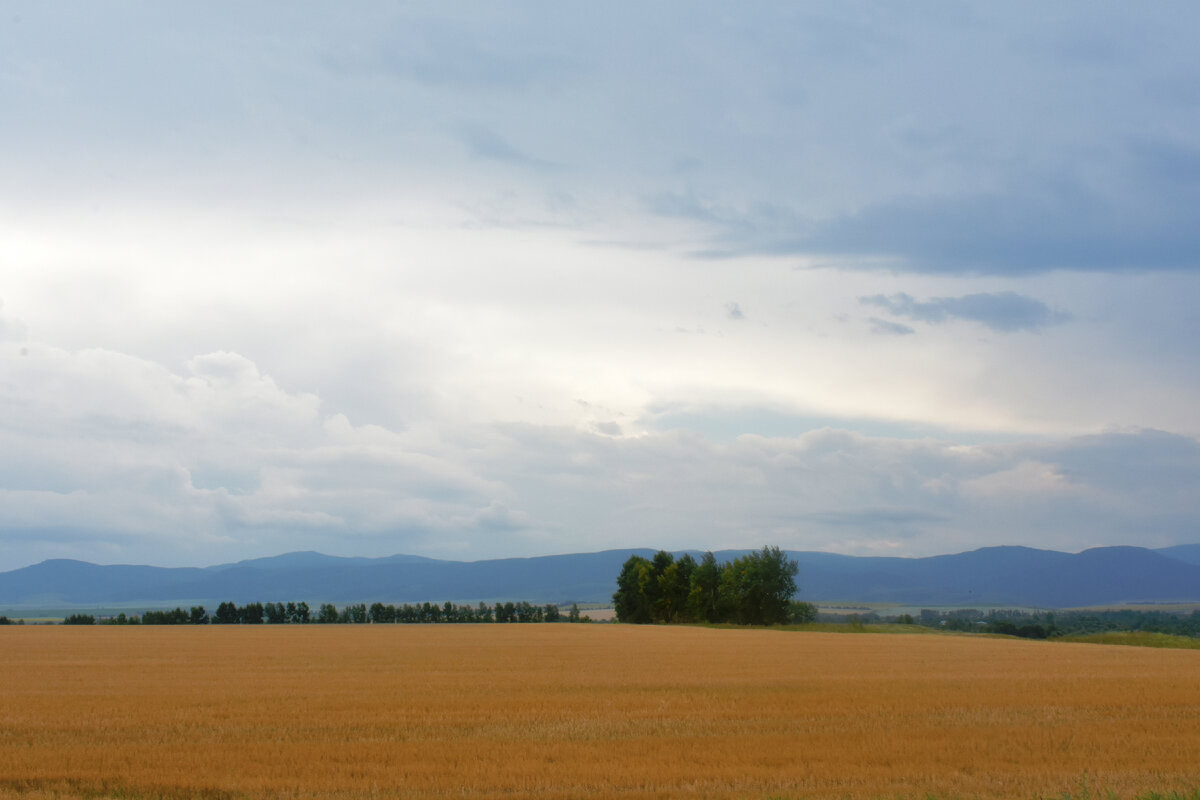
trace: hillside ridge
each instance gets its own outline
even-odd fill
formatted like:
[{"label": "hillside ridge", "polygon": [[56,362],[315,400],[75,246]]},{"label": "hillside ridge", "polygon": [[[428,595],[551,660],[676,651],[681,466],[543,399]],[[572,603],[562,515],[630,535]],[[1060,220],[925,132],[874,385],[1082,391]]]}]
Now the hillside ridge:
[{"label": "hillside ridge", "polygon": [[[142,565],[99,565],[71,559],[53,559],[0,574],[0,606],[135,604],[159,605],[286,600],[333,603],[507,600],[562,603],[610,601],[621,565],[631,555],[651,556],[655,550],[642,548],[530,557],[454,561],[399,554],[380,558],[330,556],[308,550],[205,567],[158,567]],[[1018,546],[990,546],[960,553],[918,558],[845,555],[813,551],[785,551],[799,563],[799,599],[925,605],[1071,607],[1118,603],[1200,602],[1200,545],[1185,545],[1155,550],[1133,546],[1097,547],[1076,554]],[[744,554],[749,550],[715,551],[722,562]]]}]

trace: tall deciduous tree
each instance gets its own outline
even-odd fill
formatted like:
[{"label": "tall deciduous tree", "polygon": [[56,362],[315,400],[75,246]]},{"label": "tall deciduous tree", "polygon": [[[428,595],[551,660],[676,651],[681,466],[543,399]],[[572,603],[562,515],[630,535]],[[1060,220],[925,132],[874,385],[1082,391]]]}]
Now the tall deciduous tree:
[{"label": "tall deciduous tree", "polygon": [[236,605],[231,602],[224,602],[219,605],[215,614],[212,619],[213,624],[236,624],[240,621],[239,616],[239,611]]},{"label": "tall deciduous tree", "polygon": [[617,580],[618,589],[613,598],[615,613],[618,621],[634,623],[648,623],[652,621],[652,611],[649,601],[642,589],[643,575],[648,575],[652,569],[651,563],[643,557],[634,555],[629,557],[624,564]]},{"label": "tall deciduous tree", "polygon": [[705,553],[691,576],[688,599],[688,610],[693,619],[704,622],[716,622],[719,618],[719,590],[721,575],[721,568],[717,563],[713,553],[710,551]]}]

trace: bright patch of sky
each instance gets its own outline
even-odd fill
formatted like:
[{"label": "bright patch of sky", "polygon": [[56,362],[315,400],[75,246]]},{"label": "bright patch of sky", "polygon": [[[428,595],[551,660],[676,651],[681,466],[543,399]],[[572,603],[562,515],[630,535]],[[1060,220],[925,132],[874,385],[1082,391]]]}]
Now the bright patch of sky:
[{"label": "bright patch of sky", "polygon": [[1200,66],[1194,5],[926,3],[605,4],[359,3],[353,11],[309,4],[9,3],[0,10],[0,356],[0,570],[51,558],[196,566],[304,549],[361,557],[405,553],[467,560],[628,547],[733,548],[765,545],[860,554],[926,555],[1007,543],[1075,550],[1102,544],[1172,545],[1200,539],[1200,315]]}]

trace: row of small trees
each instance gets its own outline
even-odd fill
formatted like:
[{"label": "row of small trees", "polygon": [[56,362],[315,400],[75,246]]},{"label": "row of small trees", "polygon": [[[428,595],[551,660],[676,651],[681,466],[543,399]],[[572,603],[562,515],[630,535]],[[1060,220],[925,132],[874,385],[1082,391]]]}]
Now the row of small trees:
[{"label": "row of small trees", "polygon": [[[762,551],[754,552],[725,563],[718,563],[712,552],[706,552],[698,563],[689,553],[677,559],[668,551],[660,551],[651,559],[633,555],[626,561],[617,580],[619,590],[612,596],[618,621],[635,623],[722,622],[759,625],[780,624],[794,621],[791,599],[797,590],[795,579],[799,566],[777,547],[764,547]],[[808,607],[800,610],[807,615]]]},{"label": "row of small trees", "polygon": [[[493,606],[480,602],[477,606],[459,605],[449,602],[440,605],[428,603],[395,605],[378,602],[371,604],[351,604],[340,608],[328,603],[321,604],[315,614],[306,602],[296,603],[249,603],[240,607],[231,602],[221,603],[211,616],[203,606],[192,606],[189,612],[179,608],[167,611],[146,611],[140,617],[121,614],[103,623],[108,624],[191,625],[202,624],[358,624],[489,623],[578,622],[591,620],[582,616],[576,604],[564,615],[556,604],[534,605],[524,601],[497,603]],[[90,615],[73,615],[64,620],[64,624],[93,624],[97,621]]]}]

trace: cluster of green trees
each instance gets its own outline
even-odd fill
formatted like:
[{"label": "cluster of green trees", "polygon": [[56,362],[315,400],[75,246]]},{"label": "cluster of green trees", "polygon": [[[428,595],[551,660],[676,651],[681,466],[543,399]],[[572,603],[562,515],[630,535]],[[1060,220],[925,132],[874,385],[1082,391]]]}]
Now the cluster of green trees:
[{"label": "cluster of green trees", "polygon": [[[480,602],[477,606],[459,605],[449,602],[440,605],[431,603],[394,605],[380,603],[347,605],[341,608],[329,603],[322,603],[314,616],[307,603],[250,603],[240,607],[231,602],[221,603],[211,616],[203,606],[194,606],[188,611],[178,608],[168,611],[146,611],[139,617],[122,613],[102,623],[119,625],[136,624],[161,625],[210,624],[353,624],[488,623],[581,622],[590,620],[582,615],[577,605],[573,604],[565,616],[555,604],[534,605],[524,601],[487,604]],[[97,621],[90,615],[73,615],[64,620],[64,624],[93,624]]]},{"label": "cluster of green trees", "polygon": [[1108,611],[1084,611],[1060,612],[1050,617],[1056,628],[1064,634],[1086,634],[1116,631],[1141,631],[1191,637],[1200,637],[1200,610],[1193,610],[1189,614],[1158,610],[1121,609]]},{"label": "cluster of green trees", "polygon": [[1024,638],[1041,639],[1070,635],[1085,635],[1097,633],[1139,631],[1194,637],[1200,637],[1200,611],[1193,611],[1189,614],[1159,610],[1124,609],[1103,611],[1097,610],[1046,612],[1029,612],[1017,610],[983,610],[967,608],[948,611],[923,609],[915,619],[909,615],[903,615],[895,621],[961,631],[1005,634]]},{"label": "cluster of green trees", "polygon": [[524,601],[510,602],[491,605],[481,602],[477,606],[459,605],[449,602],[439,605],[426,602],[415,605],[406,604],[399,606],[374,603],[369,607],[364,604],[346,606],[339,611],[331,605],[322,605],[316,621],[331,623],[387,623],[410,624],[435,623],[508,623],[574,622],[585,621],[575,603],[565,616],[556,604],[535,605]]},{"label": "cluster of green trees", "polygon": [[816,610],[807,604],[794,604],[790,601],[797,590],[795,579],[799,566],[777,547],[765,547],[760,551],[751,553],[726,563],[718,563],[711,552],[706,552],[698,563],[689,553],[677,559],[668,551],[660,551],[651,559],[633,555],[625,562],[618,577],[618,591],[612,596],[618,621],[636,623],[719,622],[756,625],[781,624],[796,621],[810,621]]}]

